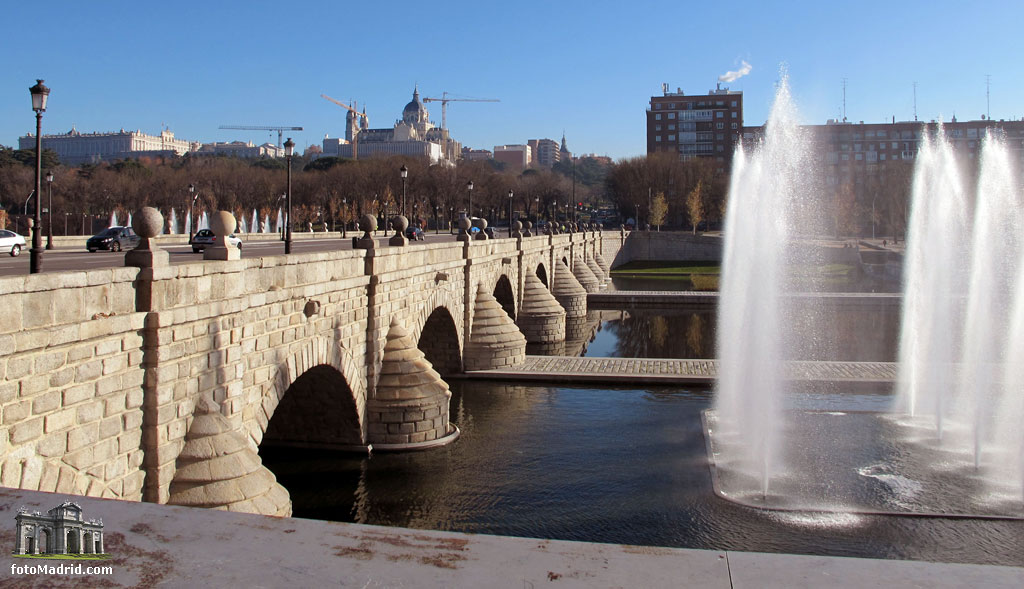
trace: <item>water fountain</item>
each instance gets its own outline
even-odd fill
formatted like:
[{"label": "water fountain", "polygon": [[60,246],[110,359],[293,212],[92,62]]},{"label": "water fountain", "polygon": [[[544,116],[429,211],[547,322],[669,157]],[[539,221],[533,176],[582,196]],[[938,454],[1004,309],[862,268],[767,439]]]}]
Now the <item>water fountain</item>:
[{"label": "water fountain", "polygon": [[209,227],[209,220],[208,213],[204,211],[199,218],[197,225],[197,230],[208,229]]},{"label": "water fountain", "polygon": [[246,224],[246,218],[243,216],[241,216],[238,225],[238,232],[241,233],[246,233],[248,232]]},{"label": "water fountain", "polygon": [[284,217],[283,208],[279,207],[275,229],[278,232],[280,232],[284,226]]},{"label": "water fountain", "polygon": [[253,210],[251,220],[250,228],[250,232],[256,233],[263,232],[262,228],[260,227],[258,213],[255,208]]},{"label": "water fountain", "polygon": [[118,226],[118,221],[116,211],[113,211],[111,214],[110,221],[108,226],[113,227]]},{"label": "water fountain", "polygon": [[727,213],[718,336],[719,377],[714,414],[708,418],[719,431],[717,438],[730,458],[732,470],[757,481],[762,498],[770,492],[770,482],[788,468],[783,463],[781,430],[784,387],[782,369],[786,348],[800,336],[785,319],[787,302],[784,296],[790,241],[799,226],[809,230],[816,226],[804,213],[813,190],[806,177],[810,162],[806,142],[799,127],[786,82],[782,83],[773,106],[763,142],[749,156],[739,147],[734,159]]},{"label": "water fountain", "polygon": [[176,211],[172,206],[169,217],[168,229],[167,234],[177,234],[177,225],[178,223],[176,215]]},{"label": "water fountain", "polygon": [[264,219],[261,230],[262,233],[272,233],[271,224],[269,213],[264,216]]},{"label": "water fountain", "polygon": [[[1024,356],[1024,249],[1020,237],[1024,222],[1006,147],[994,137],[986,138],[976,200],[965,186],[956,152],[939,127],[925,130],[916,162],[906,253],[898,383],[890,414],[822,410],[790,411],[800,394],[784,384],[783,367],[793,349],[818,343],[820,331],[805,305],[816,297],[800,297],[800,309],[789,308],[794,298],[786,291],[815,289],[789,282],[795,264],[821,263],[801,257],[800,252],[822,250],[806,239],[823,228],[808,170],[812,170],[785,82],[780,87],[762,141],[749,155],[739,148],[734,161],[726,223],[718,339],[719,376],[714,410],[705,414],[705,426],[718,494],[745,504],[776,509],[1024,518],[1024,394],[1024,370],[1007,359]],[[976,201],[973,230],[967,213]]]}]

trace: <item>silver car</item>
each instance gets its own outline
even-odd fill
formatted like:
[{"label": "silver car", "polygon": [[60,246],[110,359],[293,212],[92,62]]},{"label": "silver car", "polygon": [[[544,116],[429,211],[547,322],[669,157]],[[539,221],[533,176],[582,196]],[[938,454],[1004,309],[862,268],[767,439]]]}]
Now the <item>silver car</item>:
[{"label": "silver car", "polygon": [[19,255],[26,244],[25,238],[20,234],[7,230],[0,230],[0,252],[6,251],[9,252],[10,256],[15,257]]},{"label": "silver car", "polygon": [[[209,229],[201,229],[193,236],[189,243],[192,247],[194,253],[199,253],[205,250],[206,246],[212,246],[216,239],[216,235]],[[242,241],[233,234],[226,237],[227,245],[236,247],[241,251]]]}]

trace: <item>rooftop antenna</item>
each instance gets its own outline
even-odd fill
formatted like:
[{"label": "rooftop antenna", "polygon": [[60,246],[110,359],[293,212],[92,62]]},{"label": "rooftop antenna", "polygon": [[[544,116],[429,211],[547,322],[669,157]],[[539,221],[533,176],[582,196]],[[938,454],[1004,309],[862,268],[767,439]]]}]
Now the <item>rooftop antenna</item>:
[{"label": "rooftop antenna", "polygon": [[843,99],[842,112],[843,118],[843,122],[846,122],[847,118],[846,109],[846,96],[847,78],[842,78]]},{"label": "rooftop antenna", "polygon": [[913,100],[914,100],[913,104],[914,120],[916,121],[918,120],[917,113],[916,90],[917,82],[912,82],[913,90]]},{"label": "rooftop antenna", "polygon": [[991,120],[990,107],[990,81],[991,75],[986,74],[986,99],[987,107],[986,109],[987,119]]}]

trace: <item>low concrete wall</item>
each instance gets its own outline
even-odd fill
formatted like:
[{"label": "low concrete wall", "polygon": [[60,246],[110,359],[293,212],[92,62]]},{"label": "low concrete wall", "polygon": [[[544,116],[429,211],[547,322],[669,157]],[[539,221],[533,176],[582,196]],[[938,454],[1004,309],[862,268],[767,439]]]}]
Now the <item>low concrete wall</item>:
[{"label": "low concrete wall", "polygon": [[699,234],[695,236],[689,232],[680,232],[634,231],[627,234],[614,258],[608,258],[610,265],[614,268],[634,260],[653,261],[720,261],[722,257],[723,240],[720,235],[711,235]]}]

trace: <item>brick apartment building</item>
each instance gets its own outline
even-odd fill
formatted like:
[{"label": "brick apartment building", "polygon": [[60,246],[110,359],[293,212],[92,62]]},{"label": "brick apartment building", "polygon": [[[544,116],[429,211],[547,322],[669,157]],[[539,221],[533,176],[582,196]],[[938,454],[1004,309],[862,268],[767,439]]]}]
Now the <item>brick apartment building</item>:
[{"label": "brick apartment building", "polygon": [[704,95],[687,95],[678,88],[676,92],[670,92],[667,84],[663,84],[663,96],[651,96],[647,117],[647,153],[667,152],[677,153],[682,160],[697,158],[713,158],[718,164],[718,171],[727,172],[730,168],[735,145],[740,140],[743,127],[743,93],[719,86]]}]

